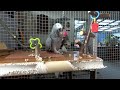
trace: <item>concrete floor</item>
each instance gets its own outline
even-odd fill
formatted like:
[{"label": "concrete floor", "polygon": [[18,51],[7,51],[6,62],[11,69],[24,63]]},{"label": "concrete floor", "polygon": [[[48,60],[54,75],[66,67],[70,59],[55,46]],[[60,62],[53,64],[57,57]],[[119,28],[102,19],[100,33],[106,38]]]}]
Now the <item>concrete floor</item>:
[{"label": "concrete floor", "polygon": [[100,70],[98,70],[99,74],[97,76],[98,79],[120,79],[120,61],[104,61],[104,65],[108,67],[107,68]]},{"label": "concrete floor", "polygon": [[[104,61],[104,65],[108,67],[104,69],[97,70],[97,79],[120,79],[120,61]],[[89,77],[89,72],[83,71],[81,72],[75,72],[76,75],[72,77],[74,78],[72,79],[89,79],[90,75]]]}]

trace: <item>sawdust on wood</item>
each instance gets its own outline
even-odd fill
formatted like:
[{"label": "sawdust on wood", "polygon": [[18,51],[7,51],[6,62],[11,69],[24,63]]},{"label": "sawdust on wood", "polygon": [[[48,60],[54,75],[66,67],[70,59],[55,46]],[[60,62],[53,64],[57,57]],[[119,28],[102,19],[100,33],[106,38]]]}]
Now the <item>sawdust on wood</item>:
[{"label": "sawdust on wood", "polygon": [[[26,62],[26,58],[27,60],[27,62],[36,62],[36,61],[34,56],[28,56],[34,52],[26,51],[16,51],[11,54],[6,56],[1,57],[0,59],[0,63],[15,63]],[[65,61],[63,60],[69,61],[67,60],[71,61],[69,60],[73,61],[74,60],[74,56],[73,52],[69,52],[65,54],[61,55],[62,54],[57,54],[50,52],[44,51],[40,51],[40,55],[43,59],[43,61]],[[85,53],[83,56],[79,56],[79,61],[87,60],[87,61],[92,59],[95,60],[96,58],[96,56],[89,55],[85,55]],[[81,57],[83,58],[80,58]]]}]

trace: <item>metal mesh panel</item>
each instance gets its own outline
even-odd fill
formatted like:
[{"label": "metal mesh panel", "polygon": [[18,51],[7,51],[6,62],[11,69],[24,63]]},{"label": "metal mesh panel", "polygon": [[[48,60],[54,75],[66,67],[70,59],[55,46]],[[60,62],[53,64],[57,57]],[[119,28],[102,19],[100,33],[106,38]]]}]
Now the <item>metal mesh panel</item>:
[{"label": "metal mesh panel", "polygon": [[[98,56],[102,58],[104,61],[105,65],[109,66],[108,67],[108,68],[105,69],[107,70],[100,70],[101,73],[98,76],[98,77],[103,78],[109,79],[113,79],[116,78],[114,79],[120,78],[120,76],[119,78],[120,72],[118,71],[119,67],[120,53],[120,41],[119,37],[120,33],[119,27],[120,27],[119,23],[120,17],[119,19],[120,15],[120,12],[118,11],[101,11],[101,13],[110,13],[111,16],[109,17],[111,18],[106,20],[110,20],[108,24],[104,25],[104,27],[109,27],[107,30],[107,28],[103,31],[101,31],[97,34],[99,34],[98,37]],[[105,21],[105,19],[102,20]],[[100,39],[101,37],[101,41]]]},{"label": "metal mesh panel", "polygon": [[[65,28],[68,28],[69,32],[69,38],[71,42],[71,45],[74,41],[75,33],[75,20],[83,21],[87,21],[88,22],[88,16],[87,11],[80,11],[82,12],[74,11],[1,11],[1,15],[0,13],[1,18],[1,22],[3,22],[9,30],[9,32],[8,32],[7,28],[6,30],[2,24],[1,29],[1,41],[4,41],[8,47],[8,48],[17,49],[24,49],[25,47],[17,44],[19,44],[14,38],[14,36],[17,36],[18,39],[21,43],[22,44],[26,46],[29,46],[29,41],[30,37],[38,37],[40,38],[43,45],[45,45],[45,42],[48,35],[51,31],[53,24],[57,23],[57,22],[62,24]],[[67,26],[68,23],[71,25],[68,27]],[[73,50],[73,47],[71,47],[70,50]],[[45,50],[44,48],[41,49]],[[9,34],[10,31],[11,34]],[[86,30],[86,25],[85,28]],[[80,29],[79,27],[78,30]]]},{"label": "metal mesh panel", "polygon": [[[87,11],[0,11],[0,42],[4,42],[9,49],[20,50],[30,50],[29,45],[29,39],[32,37],[36,37],[40,38],[43,48],[40,50],[45,50],[45,42],[47,38],[47,37],[51,31],[53,25],[58,22],[59,23],[60,23],[68,30],[69,40],[71,45],[70,48],[67,48],[69,51],[78,50],[78,49],[74,47],[74,39],[80,39],[79,35],[78,35],[80,30],[83,29],[88,30],[91,21]],[[113,37],[112,38],[113,34],[120,33],[119,22],[120,12],[118,11],[100,11],[100,13],[108,13],[111,15],[109,19],[106,19],[109,20],[113,20],[113,22],[112,21],[105,25],[101,24],[100,23],[104,22],[106,20],[105,18],[99,19],[99,25],[99,30],[101,30],[100,28],[106,27],[108,26],[110,28],[97,32],[99,33],[95,34],[97,38],[89,43],[89,49],[90,53],[92,53],[96,54],[106,62],[104,62],[108,67],[108,68],[103,70],[99,70],[97,71],[101,73],[97,74],[98,78],[120,78],[119,72],[116,70],[119,69],[120,49],[120,40],[118,36],[117,37]],[[73,78],[87,78],[90,76],[89,75],[88,71],[81,71],[77,72],[73,72],[72,75]],[[47,75],[34,75],[29,78],[55,78],[55,75],[53,74],[49,74]],[[64,73],[59,76],[60,79],[64,78],[63,79],[67,76],[69,77],[69,73]],[[109,76],[110,73],[113,73],[109,70],[113,70],[113,72],[116,72],[116,76],[112,74]],[[75,21],[81,21],[83,22],[78,22],[76,25]],[[117,23],[113,24],[112,23],[116,22]],[[118,29],[113,29],[116,27]],[[17,38],[17,39],[15,38],[16,36]],[[87,74],[82,74],[85,73]]]}]

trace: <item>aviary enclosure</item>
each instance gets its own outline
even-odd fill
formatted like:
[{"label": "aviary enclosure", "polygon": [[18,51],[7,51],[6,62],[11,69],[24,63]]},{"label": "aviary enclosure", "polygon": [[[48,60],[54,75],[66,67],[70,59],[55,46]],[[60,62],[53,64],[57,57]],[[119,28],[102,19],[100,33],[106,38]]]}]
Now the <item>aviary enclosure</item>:
[{"label": "aviary enclosure", "polygon": [[[99,72],[99,70],[105,70],[109,69],[109,64],[107,67],[108,62],[112,63],[115,67],[120,58],[120,30],[119,11],[0,11],[0,78],[15,78],[20,79],[24,78],[29,79],[46,79],[48,78],[53,79],[57,78],[59,79],[70,78],[89,78],[89,71],[95,71],[94,75],[100,78],[104,78],[104,74],[100,75],[103,71]],[[85,72],[88,76],[84,75],[78,75]]]}]

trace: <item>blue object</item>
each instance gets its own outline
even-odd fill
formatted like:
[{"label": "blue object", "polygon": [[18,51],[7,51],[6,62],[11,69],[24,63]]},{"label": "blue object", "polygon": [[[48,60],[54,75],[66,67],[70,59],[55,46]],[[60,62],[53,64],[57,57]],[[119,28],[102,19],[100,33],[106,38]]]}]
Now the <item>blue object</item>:
[{"label": "blue object", "polygon": [[99,42],[103,43],[105,38],[106,38],[107,33],[105,33],[99,32],[98,35],[98,39],[97,37],[98,42]]},{"label": "blue object", "polygon": [[96,20],[100,15],[99,11],[94,11],[97,12],[98,15],[96,17],[92,17],[92,15],[90,15],[90,18],[93,19],[95,18]]}]

